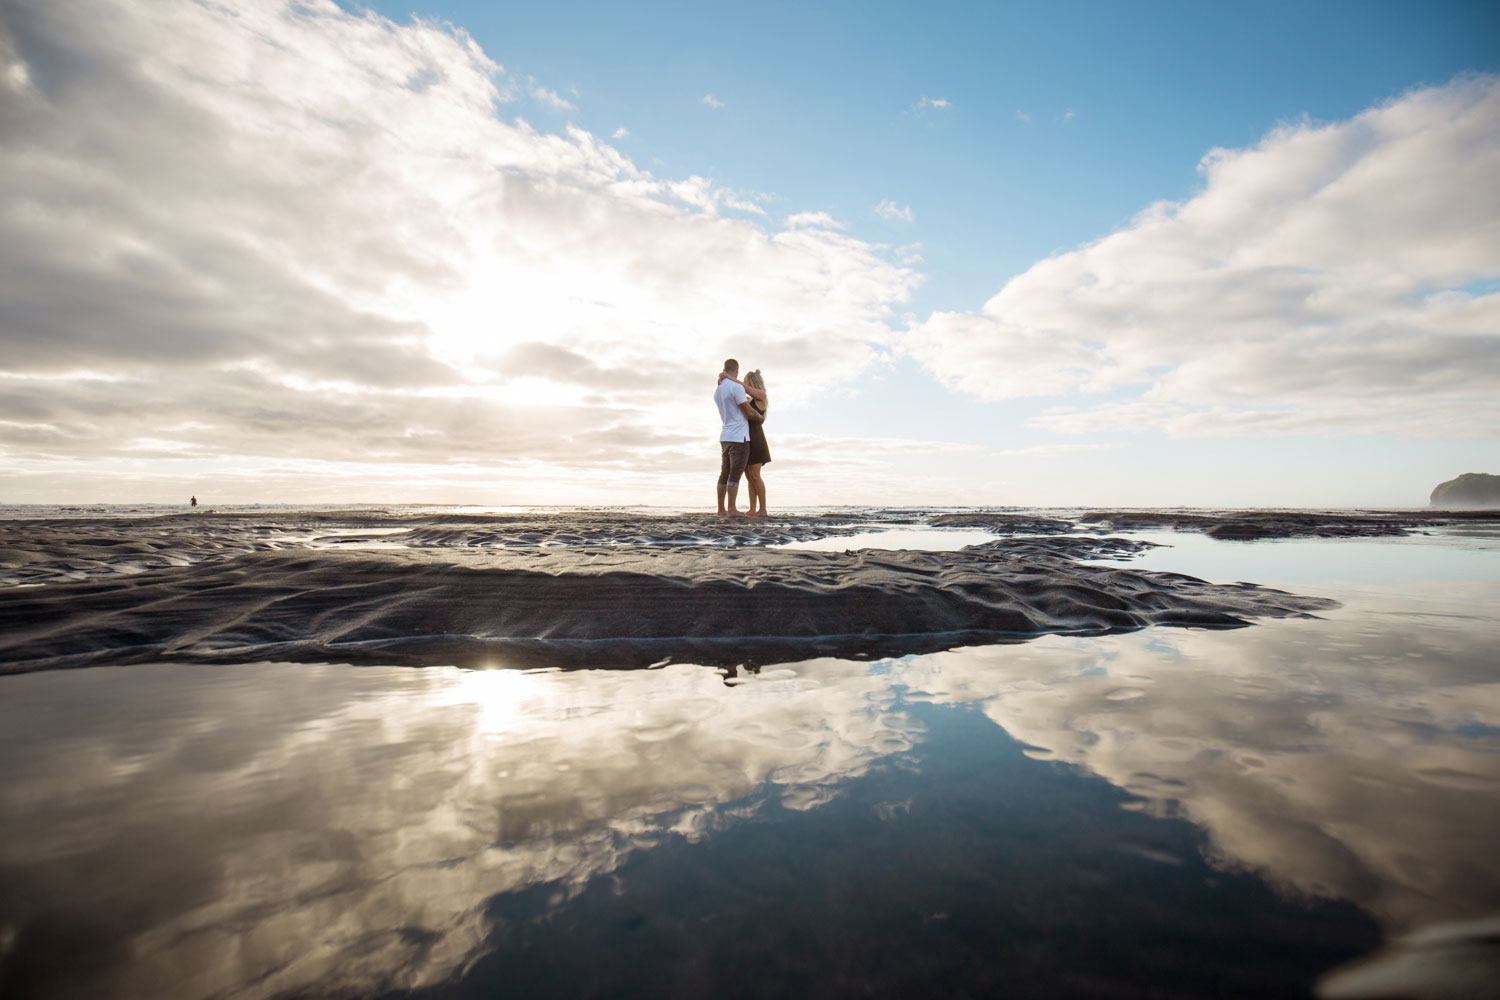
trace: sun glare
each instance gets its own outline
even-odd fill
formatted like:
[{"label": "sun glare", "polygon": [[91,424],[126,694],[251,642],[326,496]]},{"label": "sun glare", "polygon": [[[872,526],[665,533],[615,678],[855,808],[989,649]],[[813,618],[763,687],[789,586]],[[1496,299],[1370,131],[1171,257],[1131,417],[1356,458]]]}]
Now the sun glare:
[{"label": "sun glare", "polygon": [[445,691],[440,703],[452,705],[471,704],[477,707],[476,732],[489,735],[513,733],[525,729],[534,715],[546,715],[540,711],[549,700],[547,674],[508,669],[468,670],[459,672],[450,687]]}]

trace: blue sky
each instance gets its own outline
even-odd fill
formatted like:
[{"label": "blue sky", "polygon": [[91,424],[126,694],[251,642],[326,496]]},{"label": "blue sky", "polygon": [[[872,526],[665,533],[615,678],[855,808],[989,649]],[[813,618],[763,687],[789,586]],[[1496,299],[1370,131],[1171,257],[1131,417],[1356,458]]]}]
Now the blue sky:
[{"label": "blue sky", "polygon": [[[25,209],[7,218],[1,312],[0,465],[18,501],[172,499],[187,491],[230,499],[697,504],[714,469],[710,369],[728,352],[765,371],[774,393],[772,503],[1420,505],[1433,484],[1464,471],[1500,471],[1500,184],[1500,8],[1491,3],[1157,3],[632,5],[231,0],[207,7],[184,0],[24,0],[0,15],[0,78],[18,112],[0,157],[0,177]],[[129,403],[144,392],[161,402],[153,417]]]},{"label": "blue sky", "polygon": [[[523,110],[537,125],[573,122],[602,137],[624,126],[618,148],[662,174],[702,174],[722,185],[768,193],[770,212],[825,211],[874,243],[920,244],[922,281],[910,299],[909,314],[977,307],[1033,262],[1119,229],[1152,201],[1184,199],[1201,185],[1197,164],[1212,147],[1244,148],[1283,122],[1341,120],[1417,86],[1444,84],[1460,73],[1500,70],[1500,8],[1493,4],[1391,2],[1226,4],[1101,2],[1006,4],[782,3],[747,8],[693,4],[413,4],[406,0],[370,5],[390,18],[440,18],[462,27],[508,70],[535,78],[575,106]],[[1343,436],[1234,443],[1248,464],[1230,475],[1242,491],[1270,474],[1309,477],[1342,466],[1355,484],[1305,495],[1305,502],[1359,502],[1419,502],[1424,481],[1449,463],[1500,462],[1500,448],[1468,441],[1411,443]],[[793,426],[806,432],[919,434],[980,445],[1000,439],[1017,448],[1051,439],[1021,426],[1032,406],[958,399],[903,362],[868,401],[850,401],[844,394],[795,414]],[[1086,466],[1117,481],[1137,478],[1141,464],[1172,469],[1167,482],[1129,497],[1137,502],[1189,502],[1204,490],[1193,465],[1212,463],[1223,442],[1165,442],[1135,439],[1125,456],[1089,455]],[[1392,450],[1413,452],[1412,481],[1397,485],[1381,470]],[[880,218],[871,208],[886,199],[911,210],[912,220]],[[1253,502],[1277,503],[1273,490],[1254,490]],[[1201,502],[1234,503],[1233,490]],[[1083,488],[1101,502],[1110,490]]]},{"label": "blue sky", "polygon": [[[396,19],[437,18],[463,28],[505,69],[534,78],[575,105],[570,111],[537,104],[516,110],[541,127],[573,122],[601,137],[626,127],[618,148],[660,174],[702,174],[723,185],[771,193],[773,211],[825,210],[871,240],[923,243],[925,282],[911,303],[914,311],[976,306],[1036,259],[1104,235],[1157,199],[1182,199],[1200,184],[1195,168],[1207,149],[1250,145],[1279,123],[1302,118],[1340,120],[1416,86],[1442,84],[1463,71],[1500,71],[1500,7],[1492,3],[1349,2],[1230,4],[1104,2],[905,4],[888,3],[648,4],[345,3]],[[914,224],[881,220],[870,207],[887,198],[912,209]],[[946,109],[915,107],[924,98],[950,102]],[[701,103],[705,93],[725,103],[718,110]]]}]

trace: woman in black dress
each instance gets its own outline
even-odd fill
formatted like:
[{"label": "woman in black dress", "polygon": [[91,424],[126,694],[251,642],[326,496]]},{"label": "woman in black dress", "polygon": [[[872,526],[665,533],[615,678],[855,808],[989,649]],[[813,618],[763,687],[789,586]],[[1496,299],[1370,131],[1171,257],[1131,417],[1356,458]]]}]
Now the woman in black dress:
[{"label": "woman in black dress", "polygon": [[749,516],[767,516],[766,501],[766,489],[762,476],[762,466],[772,461],[765,435],[763,425],[769,404],[761,371],[757,369],[747,374],[743,384],[752,406],[760,416],[760,420],[751,420],[749,425],[750,441],[745,473],[749,491]]}]

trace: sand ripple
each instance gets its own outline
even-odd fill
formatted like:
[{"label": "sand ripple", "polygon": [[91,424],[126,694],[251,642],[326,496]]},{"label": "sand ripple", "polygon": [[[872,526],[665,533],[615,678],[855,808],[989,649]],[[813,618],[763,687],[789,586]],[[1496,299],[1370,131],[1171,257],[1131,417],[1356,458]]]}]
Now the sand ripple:
[{"label": "sand ripple", "polygon": [[[253,544],[243,531],[228,544],[176,529],[186,540],[152,552],[204,557],[185,565],[134,564],[131,573],[101,573],[0,592],[0,672],[153,660],[242,661],[269,659],[426,665],[645,666],[667,660],[719,663],[784,661],[819,654],[884,656],[1051,633],[1101,633],[1158,625],[1234,627],[1260,616],[1307,615],[1333,603],[1246,584],[1218,585],[1182,575],[1090,565],[1076,560],[1137,545],[1126,540],[1052,536],[1008,538],[956,552],[779,550],[753,545],[599,544],[597,527],[556,518],[557,530],[594,538],[581,545],[422,545],[400,550],[349,551],[294,542],[287,527],[269,526]],[[761,527],[705,521],[691,528],[741,541]],[[496,527],[460,526],[467,536],[500,536],[517,525]],[[163,526],[147,522],[136,540],[147,546]],[[123,531],[119,526],[72,526],[80,532]],[[659,542],[671,535],[657,526],[649,534]],[[643,533],[621,522],[618,536]],[[81,533],[58,545],[83,545]],[[133,545],[129,559],[150,558]],[[425,524],[412,532],[452,529]]]}]

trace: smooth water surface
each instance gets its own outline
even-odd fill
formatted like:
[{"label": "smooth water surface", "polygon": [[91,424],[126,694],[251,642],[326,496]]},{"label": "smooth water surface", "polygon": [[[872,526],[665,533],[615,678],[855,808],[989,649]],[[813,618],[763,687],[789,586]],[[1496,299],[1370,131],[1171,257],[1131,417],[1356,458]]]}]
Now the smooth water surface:
[{"label": "smooth water surface", "polygon": [[[0,992],[8,997],[427,996],[1306,996],[1320,974],[1409,929],[1500,913],[1500,584],[1496,551],[1339,540],[1224,547],[1214,558],[1306,555],[1210,579],[1253,579],[1346,602],[1320,619],[1282,619],[1231,631],[1156,629],[1103,638],[1058,637],[870,662],[815,660],[732,674],[682,663],[648,671],[521,672],[264,664],[230,666],[154,665],[0,677]],[[1370,572],[1370,543],[1413,556],[1420,578]]]},{"label": "smooth water surface", "polygon": [[829,551],[842,552],[866,548],[900,550],[953,551],[964,547],[993,541],[997,536],[988,530],[972,528],[896,527],[876,527],[872,525],[870,529],[849,534],[789,542],[776,547],[794,550]]}]

